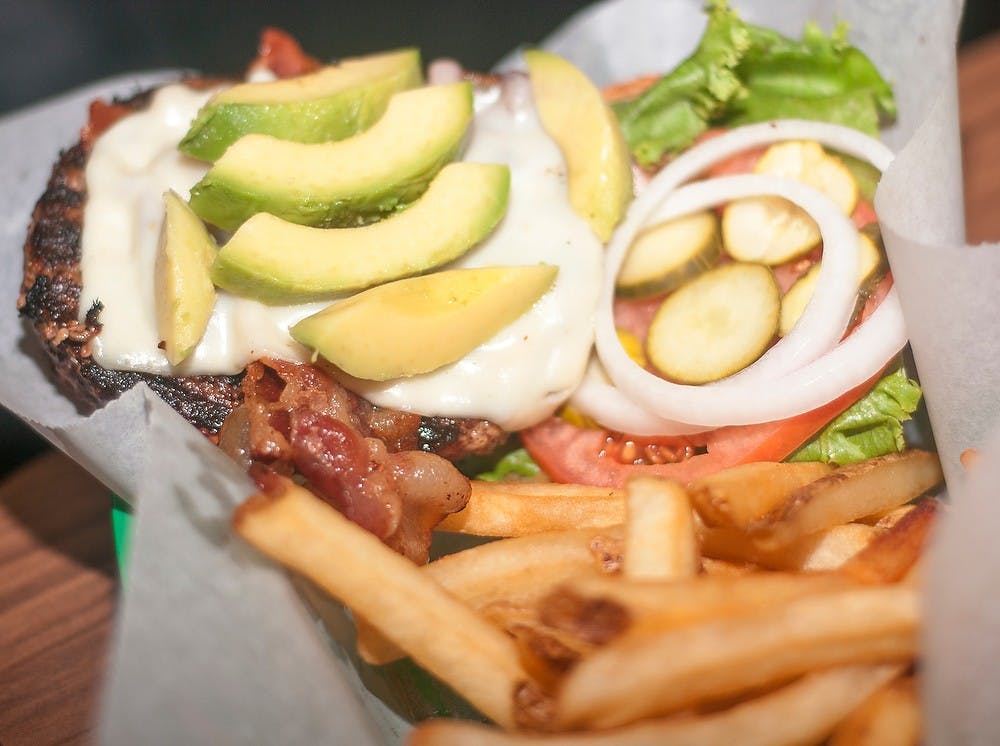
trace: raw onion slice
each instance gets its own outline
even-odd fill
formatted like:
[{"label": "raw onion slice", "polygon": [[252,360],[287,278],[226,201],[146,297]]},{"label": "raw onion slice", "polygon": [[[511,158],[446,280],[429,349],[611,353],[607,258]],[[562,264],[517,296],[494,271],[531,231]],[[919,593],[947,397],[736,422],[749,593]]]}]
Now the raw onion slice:
[{"label": "raw onion slice", "polygon": [[610,430],[640,436],[654,435],[663,436],[687,435],[704,431],[712,427],[687,424],[658,417],[636,404],[609,381],[597,357],[593,355],[582,380],[570,399],[571,405],[577,410]]},{"label": "raw onion slice", "polygon": [[[857,280],[860,252],[856,228],[831,200],[821,193],[801,183],[762,175],[738,175],[700,181],[681,187],[669,195],[652,219],[657,223],[730,200],[765,194],[783,197],[804,209],[818,225],[824,244],[824,258],[814,293],[795,328],[749,367],[713,385],[722,385],[740,377],[775,377],[811,361],[828,350],[843,337],[855,308],[858,285]],[[598,308],[598,351],[604,361],[605,352],[600,345],[601,329],[609,320],[605,318],[605,305]],[[609,265],[610,257],[606,261],[605,272],[617,274],[618,268]]]},{"label": "raw onion slice", "polygon": [[[697,145],[675,159],[657,173],[631,205],[624,220],[613,235],[606,252],[604,287],[598,307],[599,330],[603,320],[610,317],[617,274],[635,237],[644,227],[679,216],[696,209],[679,202],[674,206],[664,202],[679,185],[696,177],[716,162],[748,149],[784,140],[813,140],[847,154],[864,160],[883,172],[894,157],[892,151],[877,140],[850,128],[826,123],[797,120],[780,120],[741,127]],[[786,354],[803,363],[811,359],[801,351],[794,354],[787,350],[798,346],[798,340],[793,339],[788,347],[781,346],[778,352],[771,351],[737,376],[775,375],[778,371],[790,369]],[[805,321],[802,335],[813,332]],[[826,350],[835,342],[828,334]],[[696,202],[696,192],[689,199]],[[599,348],[599,354],[604,358],[605,352]],[[814,213],[810,207],[806,207],[807,212]],[[820,349],[817,343],[811,350]]]},{"label": "raw onion slice", "polygon": [[[612,380],[626,392],[634,406],[616,410],[617,423],[610,423],[607,410],[595,419],[619,430],[630,431],[629,423],[648,426],[650,413],[663,419],[674,432],[697,425],[709,427],[766,422],[790,417],[815,409],[878,373],[887,361],[907,343],[898,296],[893,288],[871,317],[842,342],[810,363],[798,344],[781,347],[778,353],[766,355],[740,374],[707,386],[676,385],[651,374],[632,362],[618,344],[611,313],[616,273],[637,232],[654,220],[664,220],[684,213],[685,207],[672,191],[721,159],[747,149],[785,139],[814,139],[840,151],[864,159],[883,172],[893,158],[892,152],[878,141],[848,128],[822,123],[787,120],[743,127],[699,145],[671,162],[652,180],[630,208],[625,219],[612,238],[607,250],[605,283],[598,311],[597,350]],[[788,366],[809,363],[791,373]],[[803,342],[806,350],[820,347]]]},{"label": "raw onion slice", "polygon": [[750,379],[738,382],[700,386],[685,386],[668,382],[634,365],[629,370],[617,369],[615,382],[633,402],[664,419],[711,427],[752,424],[789,418],[818,408],[848,390],[860,385],[881,371],[888,361],[906,345],[907,337],[898,297],[894,287],[871,316],[849,336],[826,354],[805,366],[775,379]]},{"label": "raw onion slice", "polygon": [[[674,389],[694,389],[680,393],[681,403],[668,411],[695,411],[694,424],[653,413],[654,407],[647,404],[649,398],[662,395],[662,390],[643,391],[629,388],[630,399],[622,390],[588,374],[572,398],[573,405],[607,428],[636,435],[684,435],[728,425],[754,424],[784,419],[817,409],[843,393],[860,385],[882,371],[887,361],[900,352],[908,340],[896,289],[892,288],[870,317],[833,350],[806,366],[778,379],[744,383],[727,387],[716,385],[694,387],[672,384],[642,371],[656,384],[664,384]],[[679,398],[675,396],[665,400],[668,407]],[[642,389],[648,382],[639,380],[637,388]]]}]

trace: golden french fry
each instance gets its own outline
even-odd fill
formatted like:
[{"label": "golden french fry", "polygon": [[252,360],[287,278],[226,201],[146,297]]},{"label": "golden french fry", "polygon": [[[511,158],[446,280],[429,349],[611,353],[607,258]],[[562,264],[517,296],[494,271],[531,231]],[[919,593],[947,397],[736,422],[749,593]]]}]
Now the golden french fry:
[{"label": "golden french fry", "polygon": [[688,486],[691,501],[707,526],[746,529],[748,525],[782,504],[791,492],[831,472],[834,467],[820,462],[790,463],[761,462],[736,466],[696,480]]},{"label": "golden french fry", "polygon": [[451,595],[413,564],[305,489],[284,478],[277,478],[269,492],[254,495],[236,510],[232,523],[237,534],[273,559],[303,575],[361,615],[432,674],[452,687],[488,717],[506,728],[516,724],[512,698],[518,690],[531,687],[531,680],[520,661],[516,644],[502,632]]},{"label": "golden french fry", "polygon": [[[607,540],[620,540],[621,528],[613,527],[541,533],[492,541],[442,557],[424,566],[422,570],[450,591],[473,605],[481,605],[501,598],[511,601],[527,603],[539,597],[556,578],[592,571],[602,571],[605,560],[603,552],[595,545]],[[508,588],[497,588],[502,584],[509,584]]]},{"label": "golden french fry", "polygon": [[925,451],[910,450],[897,454],[891,454],[855,464],[850,464],[793,492],[783,505],[751,524],[748,531],[761,548],[772,550],[785,546],[804,536],[838,525],[899,506],[923,494],[942,481],[942,472],[936,455]]},{"label": "golden french fry", "polygon": [[786,686],[719,712],[645,721],[618,729],[596,732],[553,735],[528,735],[508,734],[481,724],[452,720],[434,720],[419,725],[410,735],[409,746],[617,746],[624,743],[633,746],[728,746],[735,744],[766,744],[770,746],[796,746],[800,744],[820,742],[841,719],[874,691],[899,673],[898,665],[841,667],[810,674]]},{"label": "golden french fry", "polygon": [[918,589],[923,588],[924,576],[924,569],[925,559],[921,556],[911,567],[903,577],[899,580],[899,584]]},{"label": "golden french fry", "polygon": [[915,590],[899,586],[879,586],[813,595],[773,605],[767,609],[673,629],[657,635],[626,636],[600,648],[577,665],[566,677],[557,695],[555,724],[560,730],[585,727],[612,728],[645,717],[669,713],[780,683],[815,669],[840,665],[904,661],[916,654],[919,595]]},{"label": "golden french fry", "polygon": [[[564,580],[585,574],[601,572],[605,556],[592,545],[608,536],[620,537],[620,529],[587,529],[537,534],[493,541],[445,556],[421,567],[420,571],[432,578],[449,592],[475,610],[499,601],[529,606]],[[386,664],[405,656],[398,646],[392,644],[362,618],[358,618],[357,649],[363,660],[374,665]]]},{"label": "golden french fry", "polygon": [[914,508],[914,504],[906,504],[899,507],[877,513],[858,519],[856,522],[862,523],[884,529],[890,528],[904,516]]},{"label": "golden french fry", "polygon": [[473,481],[470,499],[462,511],[448,515],[436,528],[442,530],[485,536],[520,536],[534,533],[619,525],[624,521],[624,490],[568,484],[492,482]]},{"label": "golden french fry", "polygon": [[604,644],[626,632],[630,635],[651,633],[729,615],[751,613],[788,600],[852,587],[853,583],[838,574],[758,573],[742,577],[702,576],[680,581],[624,581],[618,578],[593,576],[571,580],[558,587],[538,603],[538,616],[547,626],[565,631],[588,643]]},{"label": "golden french fry", "polygon": [[877,691],[837,726],[829,741],[829,746],[916,746],[922,742],[922,724],[916,684],[912,678],[900,679]]},{"label": "golden french fry", "polygon": [[523,660],[537,679],[546,684],[546,688],[555,688],[559,677],[572,667],[582,657],[593,649],[593,645],[561,630],[549,626],[539,619],[533,607],[499,601],[483,607],[480,612],[488,620],[512,636],[524,653]]},{"label": "golden french fry", "polygon": [[731,561],[702,556],[701,561],[702,572],[707,575],[722,576],[742,576],[754,573],[761,569],[754,564],[744,561]]},{"label": "golden french fry", "polygon": [[882,534],[881,529],[869,525],[857,523],[848,523],[835,526],[801,538],[785,546],[769,551],[761,549],[746,533],[733,529],[703,529],[699,536],[703,553],[707,556],[735,562],[751,562],[763,567],[774,570],[824,571],[838,568]]},{"label": "golden french fry", "polygon": [[940,505],[939,501],[932,499],[922,501],[904,515],[891,527],[843,565],[841,571],[856,580],[867,583],[889,583],[899,581],[917,563],[936,520]]},{"label": "golden french fry", "polygon": [[625,549],[623,574],[630,579],[666,579],[692,577],[699,571],[699,560],[693,515],[690,501],[683,485],[676,481],[651,477],[638,477],[628,481],[626,491]]}]

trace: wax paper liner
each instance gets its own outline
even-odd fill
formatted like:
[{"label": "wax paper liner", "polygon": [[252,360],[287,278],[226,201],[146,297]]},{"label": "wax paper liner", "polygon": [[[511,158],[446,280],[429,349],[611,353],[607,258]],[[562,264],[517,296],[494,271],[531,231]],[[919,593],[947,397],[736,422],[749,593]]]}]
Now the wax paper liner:
[{"label": "wax paper liner", "polygon": [[[129,586],[125,591],[98,740],[105,743],[370,743],[398,741],[407,725],[367,691],[341,645],[328,639],[349,629],[327,608],[328,624],[321,628],[282,573],[230,538],[225,528],[231,507],[252,488],[246,478],[146,388],[136,389],[91,417],[81,416],[53,385],[33,339],[11,313],[0,318],[0,335],[8,354],[0,358],[0,401],[138,507]],[[995,246],[964,247],[954,48],[960,3],[917,0],[818,2],[749,0],[734,3],[746,19],[797,35],[808,18],[830,28],[838,19],[851,22],[851,37],[895,83],[901,118],[884,137],[900,154],[883,181],[876,201],[954,504],[936,542],[929,573],[926,671],[932,743],[1000,743],[1000,727],[988,705],[1000,700],[1000,678],[989,669],[1000,641],[1000,611],[986,584],[1000,569],[1000,546],[990,531],[1000,520],[989,490],[1000,464],[1000,436],[988,438],[997,423],[1000,299],[994,289],[1000,274]],[[697,2],[684,0],[616,0],[595,5],[567,23],[544,45],[574,60],[599,84],[666,70],[691,51],[705,23]],[[126,94],[171,75],[160,73],[111,80],[4,119],[0,125],[8,176],[0,187],[4,208],[0,231],[3,296],[13,300],[18,289],[24,228],[34,200],[41,193],[57,148],[71,143],[85,116],[86,102],[98,93]],[[980,468],[967,482],[958,464],[958,454],[970,445],[981,448]]]}]

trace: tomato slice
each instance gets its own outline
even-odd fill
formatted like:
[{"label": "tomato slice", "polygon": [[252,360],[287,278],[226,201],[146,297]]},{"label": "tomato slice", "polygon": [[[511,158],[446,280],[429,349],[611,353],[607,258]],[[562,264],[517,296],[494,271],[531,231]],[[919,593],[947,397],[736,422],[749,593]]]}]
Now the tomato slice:
[{"label": "tomato slice", "polygon": [[724,427],[707,433],[703,437],[706,451],[676,463],[639,465],[622,463],[607,452],[607,444],[610,433],[606,430],[578,428],[557,417],[553,417],[520,433],[524,446],[551,479],[558,482],[620,487],[633,475],[662,476],[688,482],[739,464],[765,461],[774,462],[782,460],[870,390],[881,377],[881,373],[818,409],[784,420],[754,425]]}]

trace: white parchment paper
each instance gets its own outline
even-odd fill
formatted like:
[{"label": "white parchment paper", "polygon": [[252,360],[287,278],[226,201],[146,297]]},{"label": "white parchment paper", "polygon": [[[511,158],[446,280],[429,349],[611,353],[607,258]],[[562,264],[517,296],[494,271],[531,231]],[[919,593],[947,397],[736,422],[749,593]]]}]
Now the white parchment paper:
[{"label": "white parchment paper", "polygon": [[[100,739],[103,743],[372,743],[398,740],[405,727],[363,691],[277,571],[258,562],[227,538],[225,527],[231,506],[250,490],[246,480],[182,420],[145,389],[136,389],[95,415],[83,417],[58,393],[26,328],[10,313],[0,316],[0,400],[138,507],[129,586],[125,590]],[[1000,262],[997,246],[967,247],[964,242],[954,50],[961,0],[746,0],[733,3],[746,18],[796,36],[809,18],[829,28],[839,19],[851,23],[851,37],[895,84],[901,117],[885,138],[900,153],[885,177],[876,200],[954,506],[936,544],[929,576],[926,678],[932,743],[1000,743],[1000,725],[988,705],[1000,702],[1000,677],[986,664],[1000,655],[1000,603],[991,599],[989,581],[1000,572],[1000,546],[989,530],[1000,523],[1000,510],[988,491],[1000,475],[1000,436],[987,440],[998,422]],[[577,62],[599,85],[668,69],[693,50],[704,24],[698,0],[610,0],[583,11],[544,45]],[[8,178],[0,185],[0,282],[11,307],[20,281],[21,247],[31,205],[41,192],[57,149],[73,141],[89,100],[100,93],[126,95],[169,74],[159,73],[112,80],[0,121],[0,146],[5,154]],[[956,459],[970,445],[982,448],[984,466],[967,484]]]}]

